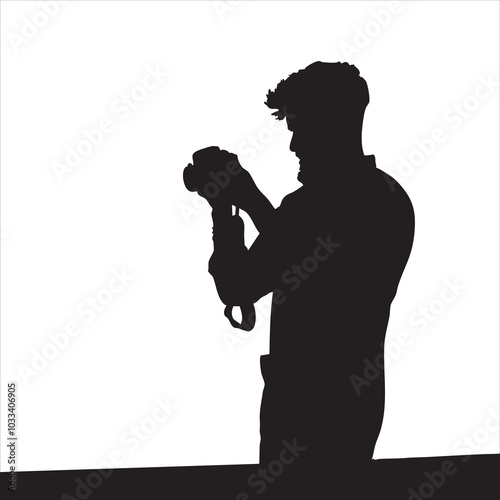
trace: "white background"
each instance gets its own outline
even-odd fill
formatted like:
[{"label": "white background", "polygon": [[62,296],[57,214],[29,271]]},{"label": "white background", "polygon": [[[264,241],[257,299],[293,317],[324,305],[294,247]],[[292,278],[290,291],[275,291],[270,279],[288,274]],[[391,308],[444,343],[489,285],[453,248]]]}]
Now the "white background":
[{"label": "white background", "polygon": [[[378,166],[398,179],[410,195],[416,212],[416,242],[392,309],[386,342],[395,342],[403,331],[413,340],[389,360],[385,418],[375,458],[458,454],[464,451],[463,436],[474,436],[475,453],[498,453],[498,433],[491,418],[498,410],[498,83],[481,102],[472,98],[482,78],[498,82],[498,2],[403,2],[384,24],[373,15],[389,8],[390,2],[275,2],[105,2],[92,1],[67,3],[20,46],[23,27],[43,10],[37,2],[2,2],[1,97],[2,123],[2,334],[1,403],[5,410],[7,381],[18,381],[18,470],[85,469],[122,454],[118,467],[254,463],[258,460],[260,399],[263,385],[259,369],[259,356],[268,352],[269,322],[262,313],[255,331],[229,349],[228,334],[233,335],[206,266],[211,253],[211,212],[183,188],[182,171],[196,149],[215,144],[235,152],[275,206],[296,187],[297,159],[288,149],[290,133],[274,123],[264,101],[268,89],[293,72],[317,60],[351,62],[359,68],[371,91],[364,132],[365,154],[375,154]],[[80,164],[57,180],[53,162],[64,162],[68,146],[74,148],[105,117],[115,126]],[[105,289],[114,271],[124,268],[133,278],[89,324],[76,312],[81,302]],[[120,437],[154,416],[157,397],[167,398],[179,407],[133,451]],[[32,361],[71,320],[82,330],[34,376],[22,377],[20,366],[31,367]],[[134,110],[117,112],[116,101],[142,83],[149,66],[169,74],[142,98]],[[401,157],[408,159],[418,141],[430,138],[437,127],[447,136],[412,172],[401,170]],[[448,279],[467,287],[448,304],[438,302]],[[417,324],[415,314],[432,302],[439,314]],[[464,100],[473,110],[467,118],[452,118]],[[2,454],[5,440],[6,412],[1,411]]]}]

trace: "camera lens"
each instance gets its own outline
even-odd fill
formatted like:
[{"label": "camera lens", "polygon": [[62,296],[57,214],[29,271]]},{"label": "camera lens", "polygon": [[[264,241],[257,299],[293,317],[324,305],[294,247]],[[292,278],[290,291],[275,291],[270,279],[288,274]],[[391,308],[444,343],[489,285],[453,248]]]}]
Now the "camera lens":
[{"label": "camera lens", "polygon": [[185,168],[183,172],[183,178],[185,186],[189,191],[197,191],[196,180],[196,172],[194,166],[190,164],[186,167]]}]

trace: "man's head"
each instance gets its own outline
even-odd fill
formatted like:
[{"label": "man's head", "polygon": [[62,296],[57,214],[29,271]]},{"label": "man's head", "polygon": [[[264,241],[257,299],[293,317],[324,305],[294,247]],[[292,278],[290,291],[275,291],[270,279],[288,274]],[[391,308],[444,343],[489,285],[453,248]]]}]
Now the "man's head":
[{"label": "man's head", "polygon": [[298,179],[303,182],[312,176],[318,177],[335,167],[335,162],[346,162],[363,154],[361,140],[363,118],[365,109],[369,101],[368,89],[365,80],[359,76],[359,70],[354,66],[347,63],[330,63],[316,62],[291,75],[287,79],[280,82],[275,90],[268,92],[266,104],[269,108],[278,110],[273,114],[279,119],[286,119],[288,127],[292,132],[290,148],[300,160],[300,169]]}]

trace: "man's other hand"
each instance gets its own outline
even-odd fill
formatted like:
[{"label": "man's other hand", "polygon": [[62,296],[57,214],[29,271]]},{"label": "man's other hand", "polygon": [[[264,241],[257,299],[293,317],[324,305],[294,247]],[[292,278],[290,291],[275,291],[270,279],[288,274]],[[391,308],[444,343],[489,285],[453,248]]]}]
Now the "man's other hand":
[{"label": "man's other hand", "polygon": [[242,167],[238,160],[237,155],[221,149],[211,160],[209,171],[203,188],[197,191],[199,195],[205,198],[212,207],[223,205],[233,205],[247,211],[252,204],[252,200],[260,193],[249,172]]}]

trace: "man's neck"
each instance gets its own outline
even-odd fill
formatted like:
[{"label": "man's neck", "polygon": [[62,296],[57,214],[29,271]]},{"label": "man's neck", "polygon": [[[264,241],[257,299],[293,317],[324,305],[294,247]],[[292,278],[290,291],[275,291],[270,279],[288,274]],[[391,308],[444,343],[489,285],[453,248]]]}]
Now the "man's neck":
[{"label": "man's neck", "polygon": [[297,179],[305,185],[328,182],[336,179],[355,176],[361,166],[365,166],[368,160],[372,156],[365,156],[363,152],[358,151],[354,152],[345,152],[331,156],[313,164],[305,165],[300,170]]}]

